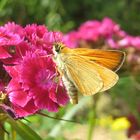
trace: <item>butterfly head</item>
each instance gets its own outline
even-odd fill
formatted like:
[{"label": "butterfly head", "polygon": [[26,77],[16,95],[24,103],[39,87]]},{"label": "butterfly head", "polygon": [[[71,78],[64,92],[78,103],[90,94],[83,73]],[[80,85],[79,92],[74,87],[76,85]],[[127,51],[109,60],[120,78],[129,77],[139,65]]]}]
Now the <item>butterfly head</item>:
[{"label": "butterfly head", "polygon": [[65,47],[63,43],[57,42],[55,44],[54,42],[53,49],[54,53],[61,53],[61,50]]}]

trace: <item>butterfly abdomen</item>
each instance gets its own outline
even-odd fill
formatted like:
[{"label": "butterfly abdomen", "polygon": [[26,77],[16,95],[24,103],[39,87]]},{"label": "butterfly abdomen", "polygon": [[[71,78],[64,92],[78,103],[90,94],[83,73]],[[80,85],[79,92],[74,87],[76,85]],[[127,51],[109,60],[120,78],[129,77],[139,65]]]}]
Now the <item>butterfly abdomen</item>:
[{"label": "butterfly abdomen", "polygon": [[78,91],[74,84],[73,84],[67,76],[65,73],[62,78],[63,82],[64,85],[68,93],[70,98],[70,102],[73,104],[78,104]]}]

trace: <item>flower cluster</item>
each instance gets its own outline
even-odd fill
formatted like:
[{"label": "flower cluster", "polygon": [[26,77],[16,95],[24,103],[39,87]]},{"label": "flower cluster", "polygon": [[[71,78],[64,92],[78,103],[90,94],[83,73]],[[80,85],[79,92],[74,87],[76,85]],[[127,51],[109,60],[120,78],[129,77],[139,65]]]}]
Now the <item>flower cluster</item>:
[{"label": "flower cluster", "polygon": [[55,68],[55,64],[52,59],[52,45],[54,41],[58,41],[62,39],[62,34],[58,32],[49,32],[45,26],[41,25],[31,24],[33,25],[28,25],[24,28],[12,22],[0,27],[0,74],[1,72],[0,81],[0,93],[5,92],[7,95],[11,104],[11,106],[14,110],[18,117],[23,117],[35,113],[40,110],[45,109],[49,111],[54,112],[58,111],[59,107],[65,105],[69,100],[65,90],[62,84],[56,80],[58,75]]},{"label": "flower cluster", "polygon": [[[102,21],[95,20],[87,21],[80,26],[77,31],[72,31],[65,35],[64,39],[66,44],[71,47],[73,47],[80,46],[83,41],[89,42],[93,42],[91,43],[95,45],[93,47],[98,45],[96,44],[100,42],[100,45],[107,45],[110,47],[118,49],[119,48],[123,47],[127,47],[131,46],[136,48],[139,49],[140,49],[140,36],[136,37],[129,35],[124,31],[120,28],[120,26],[109,18],[105,17]],[[85,47],[85,44],[84,45]]]}]

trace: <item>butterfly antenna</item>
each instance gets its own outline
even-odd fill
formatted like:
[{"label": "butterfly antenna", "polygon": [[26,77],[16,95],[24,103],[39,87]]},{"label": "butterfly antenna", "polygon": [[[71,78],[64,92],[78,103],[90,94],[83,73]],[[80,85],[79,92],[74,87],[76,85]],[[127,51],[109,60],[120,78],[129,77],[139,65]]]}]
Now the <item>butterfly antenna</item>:
[{"label": "butterfly antenna", "polygon": [[36,113],[42,116],[48,117],[49,118],[61,121],[65,121],[68,122],[81,124],[82,123],[72,120],[68,120],[60,118],[53,117],[41,112]]}]

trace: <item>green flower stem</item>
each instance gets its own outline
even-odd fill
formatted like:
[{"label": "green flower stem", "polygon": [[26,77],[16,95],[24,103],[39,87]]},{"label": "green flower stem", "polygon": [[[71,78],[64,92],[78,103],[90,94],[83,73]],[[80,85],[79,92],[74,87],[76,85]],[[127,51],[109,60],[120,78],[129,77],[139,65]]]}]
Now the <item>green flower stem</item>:
[{"label": "green flower stem", "polygon": [[[74,115],[76,115],[77,112],[81,109],[88,103],[89,103],[91,98],[89,97],[83,97],[79,102],[78,104],[74,106],[69,110],[68,110],[62,118],[68,120],[72,119]],[[60,121],[60,122],[56,124],[48,135],[49,136],[55,138],[61,133],[62,129],[63,126],[67,124],[67,122],[65,121]]]},{"label": "green flower stem", "polygon": [[89,113],[89,123],[88,136],[87,140],[92,140],[93,134],[94,129],[96,124],[96,114],[95,107],[91,113]]},{"label": "green flower stem", "polygon": [[96,111],[96,104],[100,95],[98,94],[97,94],[93,96],[93,108],[91,112],[89,114],[89,124],[88,135],[87,140],[92,140],[93,134],[94,129],[96,125],[96,120],[97,116]]},{"label": "green flower stem", "polygon": [[11,140],[15,140],[16,134],[15,136],[15,132],[14,132],[15,130],[17,134],[19,134],[21,138],[25,140],[25,139],[28,140],[42,140],[42,138],[33,130],[27,125],[25,124],[20,120],[14,120],[14,119],[9,117],[7,120],[7,121],[12,127],[12,129],[14,129],[12,136],[13,134],[13,139]]},{"label": "green flower stem", "polygon": [[12,135],[11,140],[16,140],[16,132],[14,128],[12,126],[12,130],[11,137]]},{"label": "green flower stem", "polygon": [[0,124],[0,140],[5,140],[5,133],[2,127],[3,127],[3,124]]}]

